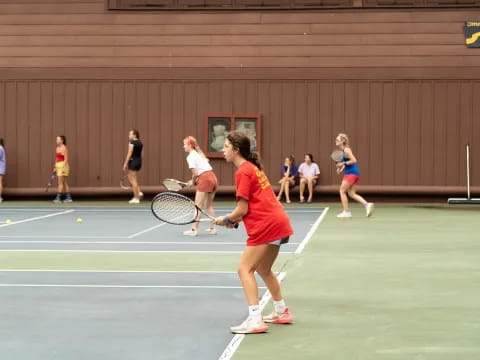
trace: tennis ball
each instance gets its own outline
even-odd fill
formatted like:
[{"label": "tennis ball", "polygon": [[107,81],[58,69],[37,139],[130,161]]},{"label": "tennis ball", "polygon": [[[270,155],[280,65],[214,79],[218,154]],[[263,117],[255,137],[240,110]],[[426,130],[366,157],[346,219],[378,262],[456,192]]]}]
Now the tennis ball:
[{"label": "tennis ball", "polygon": [[9,220],[8,218],[5,222],[6,224],[10,224],[11,222],[10,218]]},{"label": "tennis ball", "polygon": [[82,218],[77,218],[76,222],[77,220],[77,223],[82,223],[83,222]]}]

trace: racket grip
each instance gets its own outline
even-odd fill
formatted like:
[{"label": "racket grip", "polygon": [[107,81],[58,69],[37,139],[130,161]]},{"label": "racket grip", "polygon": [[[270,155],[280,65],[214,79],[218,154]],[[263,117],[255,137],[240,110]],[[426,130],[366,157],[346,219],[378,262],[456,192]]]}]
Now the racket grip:
[{"label": "racket grip", "polygon": [[234,226],[235,229],[238,229],[239,225],[238,223],[235,223]]}]

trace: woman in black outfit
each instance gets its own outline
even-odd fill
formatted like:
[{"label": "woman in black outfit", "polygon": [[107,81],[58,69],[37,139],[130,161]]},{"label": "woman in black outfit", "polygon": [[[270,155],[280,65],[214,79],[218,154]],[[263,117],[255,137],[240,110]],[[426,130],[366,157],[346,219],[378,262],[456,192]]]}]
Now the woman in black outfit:
[{"label": "woman in black outfit", "polygon": [[128,150],[123,167],[124,172],[128,169],[128,178],[132,186],[133,194],[133,198],[128,202],[131,204],[136,204],[140,203],[140,198],[144,196],[140,189],[137,178],[137,172],[141,169],[142,163],[142,153],[143,145],[139,138],[139,131],[135,129],[129,132],[129,145]]}]

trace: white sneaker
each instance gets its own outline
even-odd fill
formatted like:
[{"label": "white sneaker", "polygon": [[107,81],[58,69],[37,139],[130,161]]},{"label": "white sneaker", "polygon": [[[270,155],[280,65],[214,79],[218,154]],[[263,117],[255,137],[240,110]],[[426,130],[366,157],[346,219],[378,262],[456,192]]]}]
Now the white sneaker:
[{"label": "white sneaker", "polygon": [[216,235],[217,233],[217,229],[215,228],[208,228],[207,230],[206,228],[206,233],[210,235]]},{"label": "white sneaker", "polygon": [[130,204],[139,204],[140,202],[140,200],[135,198],[133,198],[127,202]]},{"label": "white sneaker", "polygon": [[185,231],[182,233],[187,236],[197,236],[198,232],[197,234],[197,230],[193,229]]},{"label": "white sneaker", "polygon": [[243,323],[237,326],[231,327],[230,329],[232,333],[241,334],[246,334],[263,333],[268,331],[268,327],[264,322],[263,320],[256,320],[249,316]]},{"label": "white sneaker", "polygon": [[338,217],[336,218],[351,218],[352,216],[351,212],[348,212],[344,211],[336,216]]},{"label": "white sneaker", "polygon": [[373,214],[374,206],[375,206],[374,203],[367,203],[366,210],[366,216],[369,217]]}]

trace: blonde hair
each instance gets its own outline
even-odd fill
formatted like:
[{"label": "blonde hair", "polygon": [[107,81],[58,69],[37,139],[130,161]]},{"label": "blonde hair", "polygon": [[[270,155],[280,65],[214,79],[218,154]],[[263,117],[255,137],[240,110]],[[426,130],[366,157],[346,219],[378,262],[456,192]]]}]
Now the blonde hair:
[{"label": "blonde hair", "polygon": [[348,147],[350,145],[348,136],[344,133],[339,133],[337,136],[337,138],[340,138],[343,145]]},{"label": "blonde hair", "polygon": [[186,141],[188,145],[190,145],[191,148],[199,153],[200,155],[208,160],[204,153],[199,146],[197,141],[195,137],[191,136],[188,136],[183,140]]}]

